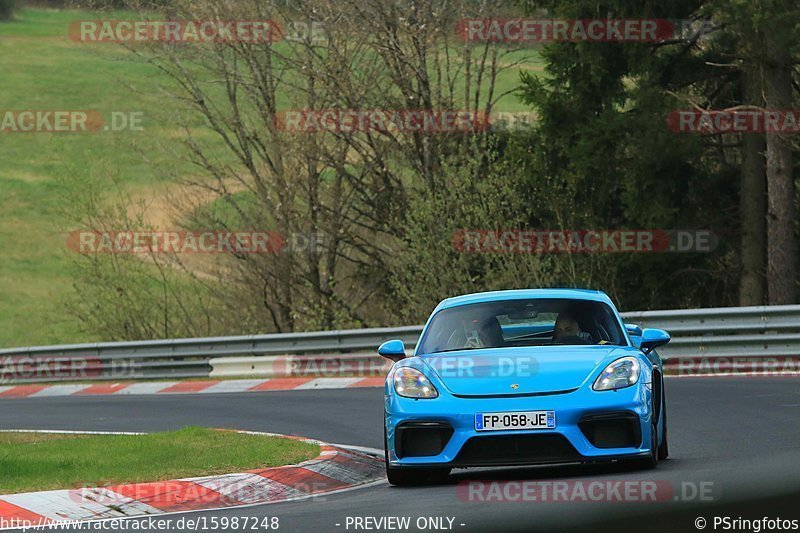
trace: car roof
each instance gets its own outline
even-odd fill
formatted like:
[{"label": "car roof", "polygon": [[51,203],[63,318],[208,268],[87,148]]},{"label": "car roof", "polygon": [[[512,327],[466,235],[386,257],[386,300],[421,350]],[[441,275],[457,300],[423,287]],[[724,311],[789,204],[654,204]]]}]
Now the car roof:
[{"label": "car roof", "polygon": [[458,296],[446,299],[439,303],[434,312],[444,309],[470,304],[496,301],[520,299],[564,299],[585,300],[603,302],[614,307],[609,297],[602,291],[586,289],[562,288],[544,288],[540,289],[524,289],[496,291],[476,293]]}]

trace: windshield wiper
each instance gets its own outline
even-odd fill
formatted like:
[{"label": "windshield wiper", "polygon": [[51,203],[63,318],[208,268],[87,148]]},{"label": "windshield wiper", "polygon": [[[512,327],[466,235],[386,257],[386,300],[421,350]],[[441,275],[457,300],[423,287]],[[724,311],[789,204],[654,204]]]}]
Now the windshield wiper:
[{"label": "windshield wiper", "polygon": [[459,351],[467,351],[479,349],[485,349],[498,348],[496,347],[465,347],[463,348],[457,348],[428,352],[430,354],[445,353]]}]

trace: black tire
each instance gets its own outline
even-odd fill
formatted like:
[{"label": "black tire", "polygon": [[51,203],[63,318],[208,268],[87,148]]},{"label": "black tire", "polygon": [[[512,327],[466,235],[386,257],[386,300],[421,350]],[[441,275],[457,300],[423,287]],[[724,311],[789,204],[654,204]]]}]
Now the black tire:
[{"label": "black tire", "polygon": [[416,486],[426,484],[430,482],[440,482],[446,479],[450,472],[451,468],[410,468],[406,467],[400,468],[394,468],[390,466],[388,458],[388,437],[384,425],[384,446],[386,475],[390,484],[396,486]]},{"label": "black tire", "polygon": [[653,422],[651,429],[651,453],[646,457],[642,459],[641,464],[644,469],[653,469],[657,467],[659,458],[658,443],[658,438],[657,423]]},{"label": "black tire", "polygon": [[[668,440],[668,435],[667,412],[665,400],[665,396],[662,394],[662,417],[663,421],[662,424],[663,432],[662,441],[658,449],[658,460],[664,460],[669,457]],[[663,385],[662,388],[663,391]]]},{"label": "black tire", "polygon": [[429,471],[426,469],[404,468],[392,468],[387,465],[386,470],[387,478],[390,484],[396,486],[419,486],[427,483],[434,472]]}]

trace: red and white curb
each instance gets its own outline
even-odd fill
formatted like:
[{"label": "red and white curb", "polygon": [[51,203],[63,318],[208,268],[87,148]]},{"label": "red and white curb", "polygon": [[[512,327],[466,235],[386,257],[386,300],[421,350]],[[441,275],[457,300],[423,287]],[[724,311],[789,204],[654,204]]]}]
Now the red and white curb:
[{"label": "red and white curb", "polygon": [[[127,518],[268,504],[309,498],[351,490],[385,482],[383,453],[376,450],[328,444],[309,439],[265,433],[241,431],[246,434],[280,436],[320,445],[320,455],[297,465],[266,468],[239,473],[155,482],[16,494],[0,496],[0,523],[18,525],[1,529],[11,529],[24,524],[36,526],[60,522]],[[120,433],[89,432],[38,431],[42,433],[71,433],[116,434]]]},{"label": "red and white curb", "polygon": [[[212,394],[299,390],[360,388],[371,387],[384,387],[385,377],[361,377],[300,377],[290,378],[210,380],[160,382],[140,382],[85,384],[36,384],[0,386],[0,399],[78,396],[105,396],[187,394]],[[728,367],[710,370],[706,367],[696,368],[679,368],[672,366],[665,366],[666,378],[746,377],[800,377],[800,370],[772,369],[767,370],[747,371],[740,369],[733,371]]]},{"label": "red and white curb", "polygon": [[357,388],[366,387],[382,387],[385,381],[385,377],[351,377],[329,378],[302,377],[297,378],[219,380],[157,382],[104,383],[100,384],[12,385],[0,386],[0,399],[21,398],[78,396],[179,394],[204,394],[299,390]]}]

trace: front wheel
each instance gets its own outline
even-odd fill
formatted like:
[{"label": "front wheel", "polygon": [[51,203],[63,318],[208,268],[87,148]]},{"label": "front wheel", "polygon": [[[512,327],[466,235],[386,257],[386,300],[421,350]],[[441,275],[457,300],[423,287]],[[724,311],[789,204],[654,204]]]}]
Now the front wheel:
[{"label": "front wheel", "polygon": [[666,405],[662,399],[662,412],[663,410],[662,419],[663,417],[662,425],[663,431],[661,444],[658,449],[658,460],[664,460],[669,457],[668,440],[668,435],[667,414]]},{"label": "front wheel", "polygon": [[651,453],[646,457],[642,458],[641,463],[642,468],[647,469],[653,469],[657,467],[659,458],[658,436],[657,425],[655,422],[651,426]]}]

